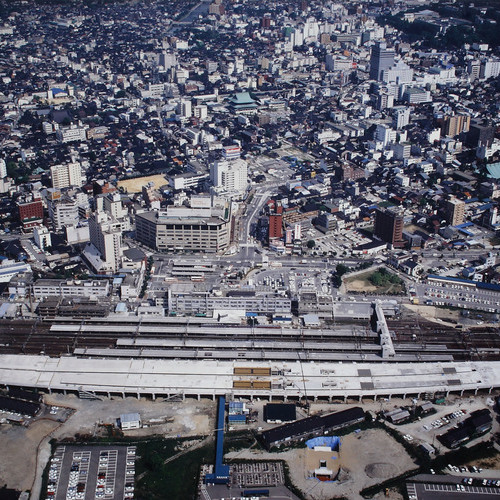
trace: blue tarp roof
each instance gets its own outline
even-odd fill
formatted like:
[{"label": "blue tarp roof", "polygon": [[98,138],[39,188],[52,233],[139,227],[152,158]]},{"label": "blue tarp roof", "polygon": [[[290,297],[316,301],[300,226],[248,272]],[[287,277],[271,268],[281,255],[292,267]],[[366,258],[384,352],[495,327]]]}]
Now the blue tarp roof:
[{"label": "blue tarp roof", "polygon": [[488,173],[488,177],[496,179],[500,179],[500,162],[497,162],[486,166]]},{"label": "blue tarp roof", "polygon": [[340,438],[337,436],[321,436],[319,437],[313,438],[305,442],[308,448],[312,449],[316,446],[328,446],[332,448],[332,450],[337,450],[340,446]]}]

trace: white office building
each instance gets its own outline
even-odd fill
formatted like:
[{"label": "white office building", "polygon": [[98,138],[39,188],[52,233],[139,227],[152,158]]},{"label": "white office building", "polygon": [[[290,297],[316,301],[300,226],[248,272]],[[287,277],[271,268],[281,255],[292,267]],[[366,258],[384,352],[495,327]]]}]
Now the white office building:
[{"label": "white office building", "polygon": [[115,272],[120,268],[121,264],[122,251],[121,242],[122,226],[120,222],[113,218],[105,212],[98,211],[89,218],[89,228],[90,242],[85,249],[84,253],[93,268],[98,272]]},{"label": "white office building", "polygon": [[51,246],[51,236],[49,230],[44,226],[38,226],[34,228],[33,233],[35,243],[40,250],[44,251]]},{"label": "white office building", "polygon": [[230,161],[224,160],[219,160],[213,163],[210,167],[210,179],[215,188],[223,188],[217,191],[225,192],[229,194],[233,193],[237,195],[243,195],[247,187],[248,167],[247,162],[241,158]]}]

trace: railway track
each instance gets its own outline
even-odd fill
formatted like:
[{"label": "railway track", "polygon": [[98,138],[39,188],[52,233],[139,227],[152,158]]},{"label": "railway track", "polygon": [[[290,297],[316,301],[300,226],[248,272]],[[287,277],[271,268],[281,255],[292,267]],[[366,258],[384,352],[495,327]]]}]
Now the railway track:
[{"label": "railway track", "polygon": [[[0,354],[44,354],[55,356],[87,352],[91,353],[106,352],[111,356],[127,356],[127,349],[136,349],[129,352],[132,358],[136,352],[149,352],[156,357],[173,357],[176,351],[185,350],[184,356],[192,349],[198,357],[200,352],[225,352],[225,358],[228,351],[267,352],[271,360],[274,352],[276,357],[282,357],[284,352],[290,352],[293,360],[297,353],[311,353],[311,359],[317,356],[326,358],[325,352],[377,356],[380,351],[378,336],[366,325],[339,325],[339,329],[317,330],[296,330],[276,328],[253,328],[233,326],[227,328],[200,323],[188,326],[181,324],[156,325],[152,323],[132,325],[126,321],[113,323],[113,329],[105,319],[89,321],[0,321]],[[449,356],[456,360],[500,360],[500,329],[490,328],[475,328],[471,331],[463,331],[423,321],[416,325],[415,321],[390,319],[387,324],[394,335],[395,353],[408,355]]]}]

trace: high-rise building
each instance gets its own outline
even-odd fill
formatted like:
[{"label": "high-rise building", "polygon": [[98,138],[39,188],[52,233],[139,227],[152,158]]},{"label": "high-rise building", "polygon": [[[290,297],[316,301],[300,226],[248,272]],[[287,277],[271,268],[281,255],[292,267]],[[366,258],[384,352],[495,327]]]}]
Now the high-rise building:
[{"label": "high-rise building", "polygon": [[7,172],[6,163],[4,159],[0,158],[0,179],[7,177]]},{"label": "high-rise building", "polygon": [[81,167],[80,163],[73,163],[51,166],[51,172],[52,184],[55,189],[61,189],[66,188],[71,186],[75,186],[79,187],[82,186],[82,174]]},{"label": "high-rise building", "polygon": [[389,69],[390,67],[394,65],[394,57],[395,53],[393,48],[387,48],[387,44],[384,42],[377,42],[372,48],[371,56],[370,61],[370,78],[376,80],[382,80],[383,74],[384,71]]},{"label": "high-rise building", "polygon": [[216,187],[222,188],[222,191],[229,193],[234,193],[238,195],[243,195],[247,187],[248,183],[247,179],[248,175],[248,166],[246,161],[240,158],[231,161],[223,160],[219,160],[213,163],[210,168],[210,176],[212,184]]},{"label": "high-rise building", "polygon": [[97,272],[107,271],[115,272],[120,268],[122,255],[121,240],[122,228],[120,222],[113,218],[105,212],[97,212],[89,217],[89,227],[90,243],[98,252],[101,261],[100,266],[91,261],[91,263]]},{"label": "high-rise building", "polygon": [[410,108],[403,106],[398,106],[393,108],[392,122],[392,126],[397,130],[399,130],[409,124],[410,112]]},{"label": "high-rise building", "polygon": [[444,118],[444,121],[441,129],[443,134],[448,137],[455,137],[460,134],[464,132],[468,132],[470,125],[470,116],[463,114],[459,114],[452,116],[448,116]]},{"label": "high-rise building", "polygon": [[280,205],[276,205],[271,211],[269,215],[269,221],[268,238],[270,242],[273,239],[281,239],[283,236],[283,207]]},{"label": "high-rise building", "polygon": [[402,215],[393,210],[377,208],[375,214],[375,236],[395,247],[403,247],[404,245],[403,235],[404,219]]},{"label": "high-rise building", "polygon": [[454,197],[445,202],[445,206],[444,208],[446,221],[452,226],[456,226],[464,223],[465,211],[465,202]]}]

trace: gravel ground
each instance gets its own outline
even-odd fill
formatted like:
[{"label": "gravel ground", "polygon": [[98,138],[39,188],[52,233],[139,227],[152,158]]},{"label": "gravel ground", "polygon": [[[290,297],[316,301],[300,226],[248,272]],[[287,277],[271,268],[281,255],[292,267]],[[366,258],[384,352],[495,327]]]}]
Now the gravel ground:
[{"label": "gravel ground", "polygon": [[[305,449],[290,450],[282,453],[271,453],[263,451],[246,450],[227,454],[225,458],[286,460],[289,466],[292,482],[311,500],[330,500],[331,498],[344,496],[353,500],[362,499],[358,492],[364,488],[399,474],[416,466],[402,446],[381,429],[371,429],[343,437],[340,452],[340,463],[342,471],[338,482],[321,482],[315,479],[308,479],[305,463]],[[392,498],[400,498],[398,494],[394,492]]]},{"label": "gravel ground", "polygon": [[[54,438],[58,440],[73,437],[77,434],[94,434],[100,424],[114,424],[120,414],[138,412],[149,427],[126,432],[129,437],[156,435],[171,437],[207,434],[213,431],[217,404],[210,400],[189,400],[185,402],[167,402],[133,398],[105,399],[101,401],[80,400],[76,396],[53,394],[45,397],[45,404],[68,408],[75,410],[66,422],[61,424],[54,420],[46,419],[35,420],[29,427],[9,425],[0,425],[1,454],[0,452],[0,484],[20,490],[32,489],[34,498],[38,499],[42,473],[50,456],[50,439]],[[147,423],[152,419],[163,419],[167,422],[160,425]]]}]

